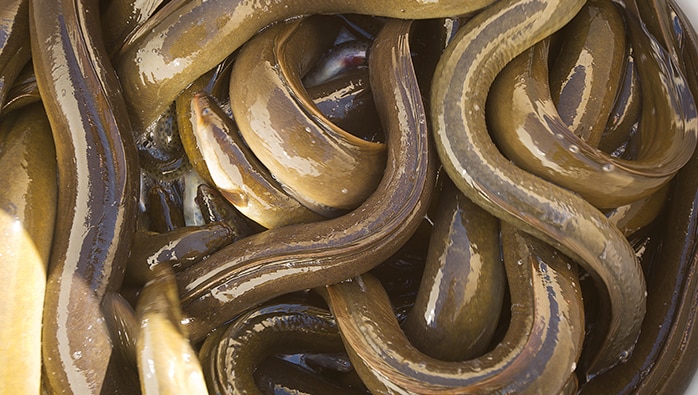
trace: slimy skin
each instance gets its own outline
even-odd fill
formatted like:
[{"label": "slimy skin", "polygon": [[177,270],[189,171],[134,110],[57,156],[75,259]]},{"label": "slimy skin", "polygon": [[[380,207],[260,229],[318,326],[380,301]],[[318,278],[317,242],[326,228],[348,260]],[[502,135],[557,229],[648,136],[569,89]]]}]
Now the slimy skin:
[{"label": "slimy skin", "polygon": [[449,182],[445,185],[439,196],[438,212],[432,216],[434,224],[431,233],[425,268],[415,302],[403,325],[403,329],[413,345],[425,354],[443,361],[460,361],[480,356],[487,350],[499,321],[506,287],[506,279],[500,251],[499,221],[467,198]]},{"label": "slimy skin", "polygon": [[28,14],[29,0],[4,0],[0,6],[0,110],[4,107],[10,90],[13,84],[31,57],[31,49],[29,43],[29,31]]},{"label": "slimy skin", "polygon": [[275,22],[303,15],[353,13],[408,19],[425,19],[467,14],[490,5],[495,0],[438,0],[426,2],[421,0],[394,0],[387,2],[360,0],[272,0],[258,1],[236,0],[175,0],[153,16],[154,20],[117,59],[115,66],[121,79],[134,128],[140,131],[154,121],[176,97],[179,93],[198,77],[214,67],[261,29]]},{"label": "slimy skin", "polygon": [[32,54],[38,85],[51,126],[56,147],[59,192],[58,211],[50,261],[44,313],[42,343],[44,367],[50,388],[56,393],[95,394],[104,391],[108,393],[131,393],[130,380],[120,377],[125,370],[121,368],[102,311],[102,301],[106,292],[119,290],[136,227],[138,186],[138,162],[135,145],[131,137],[126,107],[117,80],[98,35],[99,17],[97,1],[76,2],[55,0],[51,2],[30,1],[30,23]]},{"label": "slimy skin", "polygon": [[265,305],[242,315],[218,334],[210,335],[202,346],[200,357],[207,372],[208,384],[212,391],[221,394],[261,394],[254,381],[253,374],[256,367],[267,357],[274,354],[291,354],[299,352],[338,352],[343,351],[341,339],[333,316],[325,309],[299,302],[290,301],[285,303]]},{"label": "slimy skin", "polygon": [[[214,254],[201,264],[193,265],[177,275],[184,313],[187,317],[192,338],[197,340],[251,306],[285,293],[341,281],[371,269],[392,255],[410,238],[421,222],[428,208],[436,174],[424,110],[411,61],[408,40],[403,38],[397,43],[379,40],[374,43],[369,68],[373,67],[371,74],[371,85],[376,88],[374,99],[386,133],[387,157],[385,174],[375,192],[355,210],[339,217],[309,224],[291,225],[259,233],[236,242]],[[407,31],[407,24],[400,29]]]},{"label": "slimy skin", "polygon": [[180,270],[202,260],[222,247],[237,239],[233,230],[225,223],[215,222],[203,225],[182,227],[165,233],[156,233],[143,230],[139,230],[135,236],[132,251],[130,255],[126,275],[129,280],[140,285],[145,284],[157,264],[166,263],[172,267],[174,271]]},{"label": "slimy skin", "polygon": [[167,263],[154,267],[151,279],[147,282],[139,297],[136,312],[140,326],[136,343],[137,362],[141,384],[141,390],[144,395],[175,395],[179,394],[206,395],[208,391],[200,363],[181,323],[182,318],[174,275]]},{"label": "slimy skin", "polygon": [[451,362],[438,360],[421,353],[411,345],[400,328],[390,306],[390,302],[380,282],[370,275],[364,275],[342,283],[327,286],[324,297],[335,317],[353,365],[372,393],[431,394],[556,394],[575,383],[568,380],[575,370],[584,334],[583,309],[577,275],[569,268],[566,258],[545,244],[503,223],[503,238],[504,260],[511,293],[512,315],[506,335],[492,351],[471,360]]},{"label": "slimy skin", "polygon": [[[540,43],[512,61],[498,76],[488,98],[488,108],[498,107],[508,115],[500,116],[494,111],[489,113],[488,122],[497,145],[505,155],[520,167],[553,183],[578,193],[595,206],[601,208],[616,208],[652,194],[668,182],[690,157],[698,140],[698,120],[693,99],[681,73],[672,72],[672,64],[668,62],[667,51],[663,50],[653,38],[638,29],[632,29],[638,22],[629,20],[630,36],[636,56],[644,61],[638,62],[638,72],[643,92],[643,109],[637,133],[637,147],[631,159],[616,158],[595,148],[595,141],[585,141],[574,132],[556,109],[548,84],[548,47],[545,42]],[[574,106],[582,117],[607,119],[607,113],[582,104]],[[603,119],[594,125],[589,120],[581,129],[599,138],[606,123]],[[603,102],[603,94],[597,92],[591,102]],[[606,76],[599,84],[610,84]],[[600,69],[600,65],[595,64],[593,70]]]},{"label": "slimy skin", "polygon": [[[596,394],[600,391],[619,394],[684,393],[696,371],[698,361],[695,357],[698,344],[698,329],[695,318],[698,307],[698,204],[698,154],[694,153],[693,157],[678,173],[673,183],[669,184],[668,199],[662,220],[657,227],[657,234],[661,236],[647,248],[654,250],[653,259],[646,263],[648,267],[647,286],[648,290],[647,313],[635,350],[627,362],[585,384],[581,389],[581,394]],[[674,22],[671,37],[686,73],[690,88],[694,95],[698,95],[697,73],[698,57],[698,37],[683,13],[676,6],[675,2],[651,2],[657,7],[668,7],[665,15],[672,15]],[[643,13],[643,18],[651,16]]]},{"label": "slimy skin", "polygon": [[268,229],[276,228],[290,224],[307,223],[324,219],[321,215],[309,209],[287,193],[266,168],[249,149],[235,128],[235,124],[211,98],[203,94],[197,94],[192,98],[191,107],[196,121],[193,131],[197,145],[212,181],[224,197],[243,214],[247,217]]},{"label": "slimy skin", "polygon": [[592,147],[597,147],[614,104],[622,77],[625,63],[625,50],[626,42],[624,21],[621,14],[613,3],[605,0],[590,0],[575,17],[559,32],[559,37],[564,38],[563,44],[550,69],[550,91],[561,118],[574,134],[580,137]]},{"label": "slimy skin", "polygon": [[291,195],[316,212],[330,214],[357,208],[374,190],[384,174],[386,144],[364,140],[336,126],[318,110],[301,82],[301,78],[321,56],[324,48],[332,44],[336,23],[333,18],[319,16],[272,26],[252,39],[242,48],[233,66],[230,83],[231,108],[240,133],[255,155]]},{"label": "slimy skin", "polygon": [[10,291],[0,305],[0,360],[0,393],[27,394],[39,394],[41,378],[41,333],[46,277],[57,206],[57,194],[55,149],[48,120],[42,106],[34,104],[10,115],[5,114],[0,123],[0,212],[0,233],[2,240],[0,247],[0,282]]},{"label": "slimy skin", "polygon": [[625,54],[624,71],[623,79],[616,98],[612,112],[609,116],[607,124],[600,140],[598,148],[602,151],[608,153],[613,153],[627,143],[631,134],[637,126],[641,111],[641,106],[642,98],[635,56],[635,52],[630,45],[627,45]]},{"label": "slimy skin", "polygon": [[605,216],[577,195],[542,180],[510,163],[496,148],[487,131],[484,111],[487,93],[498,72],[515,56],[561,27],[581,8],[585,1],[571,0],[516,0],[498,2],[473,18],[461,29],[446,50],[437,67],[431,96],[432,116],[436,146],[444,168],[459,189],[472,200],[492,214],[550,244],[586,267],[596,280],[607,310],[591,344],[596,355],[586,371],[591,375],[607,370],[628,357],[637,339],[646,307],[646,291],[644,277],[633,250],[621,233]]}]

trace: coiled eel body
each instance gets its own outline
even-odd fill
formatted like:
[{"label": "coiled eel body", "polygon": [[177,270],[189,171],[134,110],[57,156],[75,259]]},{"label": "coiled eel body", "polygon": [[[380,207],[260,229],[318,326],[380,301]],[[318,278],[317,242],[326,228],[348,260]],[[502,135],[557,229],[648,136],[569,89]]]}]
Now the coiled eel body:
[{"label": "coiled eel body", "polygon": [[415,231],[427,210],[436,173],[435,164],[430,158],[433,153],[430,147],[425,114],[410,57],[408,41],[404,39],[397,48],[376,40],[373,61],[376,72],[371,73],[371,84],[377,88],[375,100],[387,137],[387,158],[385,174],[374,193],[356,209],[340,217],[309,224],[287,226],[263,232],[236,242],[209,257],[203,264],[191,266],[177,275],[184,314],[189,317],[190,332],[193,339],[200,339],[213,329],[249,307],[284,293],[341,281],[368,270],[377,265],[394,253]]},{"label": "coiled eel body", "polygon": [[[589,375],[605,371],[628,357],[637,338],[645,310],[646,291],[644,277],[633,250],[618,229],[611,225],[605,216],[577,195],[551,184],[546,183],[515,166],[499,153],[487,132],[484,112],[486,95],[496,75],[510,60],[566,23],[583,5],[584,1],[555,1],[522,0],[499,2],[477,15],[462,28],[446,50],[437,67],[431,98],[434,132],[437,150],[446,171],[460,190],[475,202],[496,216],[551,244],[586,267],[597,280],[601,294],[609,301],[610,309],[601,325],[598,353],[587,369]],[[493,44],[503,42],[509,45]]]},{"label": "coiled eel body", "polygon": [[39,87],[52,129],[56,148],[59,190],[57,220],[51,254],[44,312],[42,349],[46,374],[52,391],[59,393],[115,393],[128,392],[128,381],[119,377],[118,366],[111,359],[116,357],[100,305],[106,292],[119,289],[135,230],[138,172],[135,144],[131,138],[126,108],[117,80],[98,35],[90,34],[99,28],[97,2],[56,1],[52,2],[30,1],[30,14],[32,54]]}]

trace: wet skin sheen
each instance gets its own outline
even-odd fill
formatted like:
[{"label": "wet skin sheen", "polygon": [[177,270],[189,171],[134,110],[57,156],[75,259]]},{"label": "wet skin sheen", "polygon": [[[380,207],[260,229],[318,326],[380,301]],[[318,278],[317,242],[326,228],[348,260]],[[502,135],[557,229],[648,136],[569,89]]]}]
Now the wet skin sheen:
[{"label": "wet skin sheen", "polygon": [[[592,374],[610,368],[626,358],[636,341],[645,311],[645,285],[643,273],[627,240],[599,211],[575,194],[547,183],[515,166],[500,154],[487,132],[484,112],[486,95],[497,73],[515,56],[559,28],[577,12],[584,2],[574,0],[552,1],[522,0],[499,2],[473,18],[462,28],[446,50],[438,65],[431,98],[436,146],[445,169],[458,188],[475,202],[496,216],[551,244],[586,267],[598,280],[599,290],[608,304],[608,313],[599,325],[603,329],[595,334],[600,338],[592,349],[599,352],[587,370]],[[506,46],[487,46],[494,36],[511,43]]]},{"label": "wet skin sheen", "polygon": [[260,233],[234,243],[213,255],[200,265],[194,265],[177,275],[185,315],[189,316],[190,331],[193,339],[200,339],[210,331],[250,306],[284,293],[340,281],[373,268],[394,253],[415,231],[427,210],[435,177],[435,164],[430,158],[432,154],[423,106],[411,63],[407,40],[402,40],[399,47],[379,42],[374,43],[372,61],[371,85],[377,89],[375,99],[387,138],[387,158],[385,174],[375,192],[356,209],[341,217],[303,225],[292,225]]},{"label": "wet skin sheen", "polygon": [[117,80],[98,35],[91,33],[99,28],[97,2],[54,1],[49,3],[30,0],[30,16],[32,53],[38,84],[50,122],[56,146],[59,185],[58,212],[49,268],[44,314],[42,342],[45,372],[50,387],[54,392],[82,394],[127,391],[129,380],[119,377],[119,364],[110,360],[116,357],[100,305],[107,291],[119,289],[135,230],[138,183],[138,163],[125,106]]}]

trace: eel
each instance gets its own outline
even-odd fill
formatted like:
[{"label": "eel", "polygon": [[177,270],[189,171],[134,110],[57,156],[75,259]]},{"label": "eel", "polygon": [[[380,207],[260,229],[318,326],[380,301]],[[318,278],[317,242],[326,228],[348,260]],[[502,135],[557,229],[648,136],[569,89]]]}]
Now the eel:
[{"label": "eel", "polygon": [[57,393],[132,393],[131,381],[120,376],[119,355],[115,351],[102,311],[102,301],[107,291],[116,291],[120,287],[136,227],[138,190],[138,160],[125,104],[118,81],[100,38],[98,1],[75,2],[70,0],[31,1],[29,10],[32,54],[38,85],[48,116],[56,146],[58,181],[60,187],[57,216],[50,260],[44,312],[42,343],[44,367],[51,390]]},{"label": "eel", "polygon": [[[407,38],[399,41],[397,46],[391,41],[377,40],[372,47],[373,56],[369,61],[374,97],[386,134],[387,156],[385,173],[375,192],[355,210],[339,217],[308,224],[291,225],[262,232],[233,243],[212,255],[204,262],[192,266],[179,273],[177,277],[184,312],[194,340],[201,339],[209,332],[250,307],[285,293],[340,281],[371,269],[396,252],[413,234],[427,211],[436,176],[436,168],[424,109],[411,62]],[[400,27],[406,35],[407,24]]]},{"label": "eel", "polygon": [[41,378],[41,334],[46,276],[57,208],[58,186],[56,180],[55,148],[48,120],[41,104],[33,104],[13,113],[4,115],[0,124],[0,188],[0,234],[2,238],[0,249],[0,280],[9,291],[0,308],[0,366],[4,366],[0,375],[0,393],[29,394],[39,393]]}]

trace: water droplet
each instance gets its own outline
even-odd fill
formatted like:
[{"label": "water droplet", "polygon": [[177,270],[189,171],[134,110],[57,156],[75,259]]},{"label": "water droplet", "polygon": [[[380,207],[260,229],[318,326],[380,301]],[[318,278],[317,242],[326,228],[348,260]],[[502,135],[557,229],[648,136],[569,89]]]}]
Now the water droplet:
[{"label": "water droplet", "polygon": [[602,166],[602,170],[605,172],[610,172],[614,170],[615,168],[615,166],[611,163],[607,163]]},{"label": "water droplet", "polygon": [[572,153],[579,153],[580,150],[578,146],[576,145],[570,145],[568,148],[568,150]]},{"label": "water droplet", "polygon": [[344,188],[340,191],[345,194],[348,193],[348,189]]},{"label": "water droplet", "polygon": [[602,251],[599,256],[599,259],[602,260],[606,260],[608,252],[609,244],[610,243],[606,242]]},{"label": "water droplet", "polygon": [[560,133],[556,133],[555,136],[556,138],[560,139],[564,139],[565,135],[564,137],[564,134]]},{"label": "water droplet", "polygon": [[141,63],[142,62],[142,58],[141,57],[137,57],[136,60],[137,63]]},{"label": "water droplet", "polygon": [[66,96],[66,89],[61,89],[61,96],[64,97]]},{"label": "water droplet", "polygon": [[73,353],[73,357],[76,361],[77,360],[81,359],[82,355],[81,351],[78,350]]},{"label": "water droplet", "polygon": [[619,358],[620,362],[626,362],[630,356],[630,352],[626,350],[622,351]]}]

